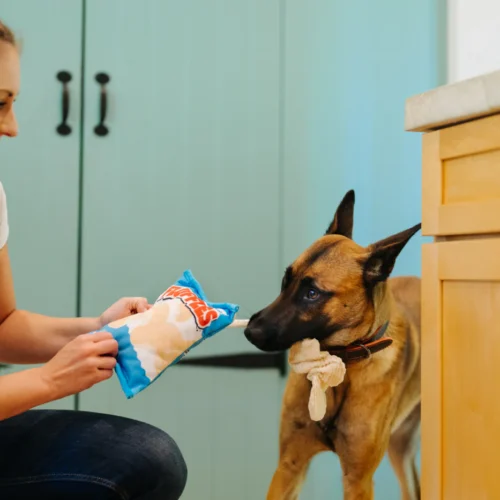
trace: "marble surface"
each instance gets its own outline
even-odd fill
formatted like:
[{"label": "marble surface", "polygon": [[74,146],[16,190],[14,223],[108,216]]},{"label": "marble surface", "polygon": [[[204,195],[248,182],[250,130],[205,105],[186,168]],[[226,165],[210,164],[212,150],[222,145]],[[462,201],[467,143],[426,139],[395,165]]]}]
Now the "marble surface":
[{"label": "marble surface", "polygon": [[438,129],[449,125],[493,114],[500,113],[500,70],[488,74],[436,88],[427,92],[413,96],[407,99],[405,106],[405,130],[421,132]]}]

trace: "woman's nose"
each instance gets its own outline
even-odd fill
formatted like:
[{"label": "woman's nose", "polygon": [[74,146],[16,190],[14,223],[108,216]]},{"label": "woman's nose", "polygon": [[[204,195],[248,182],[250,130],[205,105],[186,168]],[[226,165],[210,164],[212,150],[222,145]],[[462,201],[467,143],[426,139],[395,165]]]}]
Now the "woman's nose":
[{"label": "woman's nose", "polygon": [[16,137],[18,133],[18,126],[16,118],[13,109],[0,121],[0,136]]}]

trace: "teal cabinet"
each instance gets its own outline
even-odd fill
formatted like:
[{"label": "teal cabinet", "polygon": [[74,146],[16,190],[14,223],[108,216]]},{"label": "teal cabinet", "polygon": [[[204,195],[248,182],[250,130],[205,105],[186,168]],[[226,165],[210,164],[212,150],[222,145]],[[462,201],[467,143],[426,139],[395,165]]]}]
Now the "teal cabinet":
[{"label": "teal cabinet", "polygon": [[[0,149],[0,177],[7,194],[10,224],[9,247],[19,307],[50,315],[73,316],[77,313],[78,277],[78,252],[80,150],[81,46],[82,2],[68,2],[64,0],[51,0],[47,3],[28,0],[5,1],[0,0],[0,15],[17,33],[23,43],[21,94],[16,105],[20,136],[12,140],[3,140]],[[62,121],[61,97],[62,85],[55,76],[61,71],[68,71],[72,78],[67,87],[71,96],[68,120],[73,132],[66,136],[57,135],[56,128]],[[44,406],[54,408],[73,408],[75,398],[71,397]]]},{"label": "teal cabinet", "polygon": [[[279,4],[265,0],[146,2],[140,10],[133,0],[87,1],[87,23],[84,96],[85,100],[81,302],[83,315],[94,315],[123,294],[142,294],[153,300],[181,275],[184,269],[191,268],[212,300],[233,301],[241,305],[240,317],[247,317],[277,294],[282,272],[280,250],[279,73]],[[152,423],[170,432],[179,443],[188,463],[190,477],[185,499],[264,499],[276,460],[282,380],[277,370],[247,371],[236,369],[178,367],[169,369],[152,387],[132,400],[126,400],[115,379],[80,395],[80,409],[116,413]],[[228,329],[195,349],[189,358],[254,351],[240,330]],[[110,78],[105,88],[109,105],[105,123],[110,133],[101,137],[93,131],[99,120],[99,85],[94,77],[103,72]]]},{"label": "teal cabinet", "polygon": [[[59,12],[57,16],[52,15],[45,4],[31,0],[0,1],[1,16],[11,25],[22,40],[22,68],[21,93],[15,105],[19,126],[19,137],[12,140],[3,140],[0,152],[0,173],[7,195],[11,230],[9,244],[16,287],[20,307],[55,315],[75,315],[77,304],[77,283],[79,207],[81,62],[81,3],[50,0],[51,7]],[[70,99],[68,123],[72,130],[71,135],[61,136],[55,131],[62,119],[62,84],[56,79],[59,71],[67,71],[71,76],[68,88]]]},{"label": "teal cabinet", "polygon": [[[149,1],[140,10],[133,0],[87,1],[85,76],[85,107],[82,236],[82,277],[81,300],[83,315],[95,314],[123,294],[143,294],[153,300],[190,267],[213,300],[231,300],[241,305],[240,317],[247,317],[277,294],[282,273],[280,244],[279,79],[279,11],[276,3],[265,0],[240,0],[209,3],[203,0],[180,2]],[[191,355],[253,350],[240,333],[230,330],[197,348]],[[110,131],[106,136],[95,135],[94,128],[99,120],[99,86],[94,76],[102,72],[111,78],[105,89],[109,106],[105,122]]]},{"label": "teal cabinet", "polygon": [[[241,304],[240,317],[247,317],[277,294],[282,272],[281,254],[280,59],[280,11],[278,3],[244,0],[209,5],[202,1],[178,2],[148,1],[140,10],[133,1],[73,2],[54,16],[62,31],[53,30],[46,44],[40,42],[47,24],[26,20],[25,12],[32,10],[42,22],[49,13],[33,0],[21,0],[16,9],[2,10],[2,16],[25,39],[24,76],[29,85],[19,100],[19,120],[26,131],[2,149],[2,163],[15,160],[21,170],[35,176],[30,197],[19,170],[8,176],[2,171],[4,185],[20,201],[9,201],[12,213],[21,210],[21,217],[12,214],[12,245],[20,305],[44,313],[62,315],[96,315],[120,296],[142,294],[153,300],[187,268],[191,268],[213,301],[228,300]],[[76,406],[81,410],[116,414],[145,421],[166,430],[179,442],[188,463],[190,478],[184,498],[251,499],[264,497],[277,459],[280,404],[284,379],[277,369],[254,370],[184,367],[172,368],[149,389],[129,402],[115,379],[80,394]],[[193,350],[192,358],[255,351],[239,330],[228,330]],[[54,76],[62,69],[71,73],[69,123],[73,132],[63,138],[54,131],[61,118],[61,85]],[[106,135],[97,135],[102,91],[106,96]],[[104,88],[96,79],[98,72],[110,77]],[[55,67],[45,64],[45,54],[50,52]],[[34,248],[38,248],[38,261],[28,261]],[[13,234],[26,227],[24,239]],[[43,85],[34,89],[41,73]],[[39,286],[31,280],[42,277]],[[39,158],[32,151],[38,146]]]}]

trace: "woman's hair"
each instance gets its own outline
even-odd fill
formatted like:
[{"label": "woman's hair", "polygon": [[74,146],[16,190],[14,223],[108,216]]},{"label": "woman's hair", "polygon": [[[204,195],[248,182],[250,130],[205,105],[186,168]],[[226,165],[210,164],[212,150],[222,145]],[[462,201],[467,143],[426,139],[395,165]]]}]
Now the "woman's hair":
[{"label": "woman's hair", "polygon": [[0,42],[4,42],[8,43],[12,45],[16,45],[16,39],[14,34],[11,29],[7,26],[0,20]]}]

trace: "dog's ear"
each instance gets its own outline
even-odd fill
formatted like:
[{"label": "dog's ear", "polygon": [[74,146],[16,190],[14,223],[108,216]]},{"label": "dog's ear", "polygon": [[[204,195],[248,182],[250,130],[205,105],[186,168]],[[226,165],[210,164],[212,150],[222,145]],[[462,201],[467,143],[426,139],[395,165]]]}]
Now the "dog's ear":
[{"label": "dog's ear", "polygon": [[364,279],[366,284],[371,285],[384,281],[388,278],[392,271],[397,257],[409,240],[421,227],[420,223],[406,230],[379,241],[369,246],[370,254],[364,264]]},{"label": "dog's ear", "polygon": [[325,233],[327,235],[341,235],[346,237],[352,239],[355,196],[354,190],[349,190],[340,203],[338,207],[333,220]]}]

